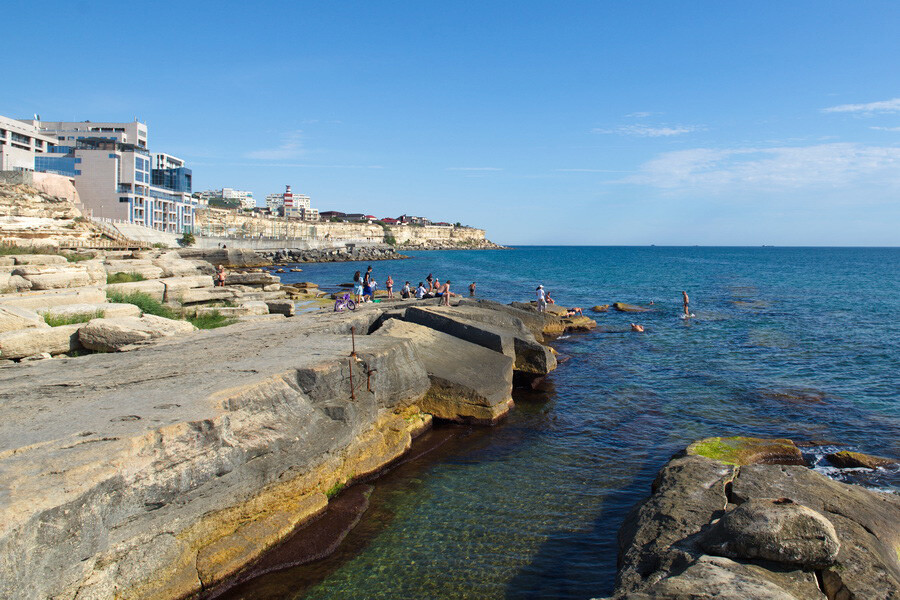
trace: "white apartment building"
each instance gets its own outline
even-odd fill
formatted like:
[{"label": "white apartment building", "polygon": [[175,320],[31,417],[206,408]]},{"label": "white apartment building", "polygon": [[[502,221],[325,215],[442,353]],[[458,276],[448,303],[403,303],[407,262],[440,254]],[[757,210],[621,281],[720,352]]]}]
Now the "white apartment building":
[{"label": "white apartment building", "polygon": [[249,191],[236,190],[231,188],[223,188],[220,192],[221,198],[226,199],[239,200],[242,209],[252,209],[256,207],[256,202],[253,196],[253,193]]},{"label": "white apartment building", "polygon": [[148,150],[148,134],[146,124],[135,121],[130,123],[64,122],[49,122],[36,120],[23,122],[39,129],[43,135],[56,140],[53,152],[36,158],[35,170],[56,172],[72,176],[81,201],[92,216],[126,221],[173,233],[192,231],[194,226],[194,211],[199,203],[191,197],[192,173],[181,159],[165,154],[151,155]]},{"label": "white apartment building", "polygon": [[37,127],[21,121],[0,116],[0,170],[22,170],[31,171],[35,170],[35,157],[52,151],[56,144],[56,138],[43,134]]},{"label": "white apartment building", "polygon": [[267,194],[265,202],[267,207],[272,213],[276,212],[284,206],[284,201],[283,194]]}]

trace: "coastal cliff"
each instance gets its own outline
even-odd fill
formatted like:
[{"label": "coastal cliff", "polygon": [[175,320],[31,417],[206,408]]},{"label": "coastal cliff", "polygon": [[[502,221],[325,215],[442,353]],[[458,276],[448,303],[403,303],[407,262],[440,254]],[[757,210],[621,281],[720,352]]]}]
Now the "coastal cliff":
[{"label": "coastal cliff", "polygon": [[[12,364],[0,368],[0,474],[6,492],[0,498],[0,596],[23,598],[186,598],[197,594],[241,571],[300,525],[319,515],[340,487],[376,473],[408,450],[413,438],[430,426],[432,416],[455,421],[493,424],[510,410],[513,374],[539,378],[555,368],[553,354],[535,339],[542,331],[533,314],[521,309],[534,331],[512,313],[481,306],[440,307],[429,302],[402,301],[386,309],[370,305],[349,314],[322,312],[265,322],[250,322],[117,348],[121,352]],[[505,323],[491,325],[493,312]]]}]

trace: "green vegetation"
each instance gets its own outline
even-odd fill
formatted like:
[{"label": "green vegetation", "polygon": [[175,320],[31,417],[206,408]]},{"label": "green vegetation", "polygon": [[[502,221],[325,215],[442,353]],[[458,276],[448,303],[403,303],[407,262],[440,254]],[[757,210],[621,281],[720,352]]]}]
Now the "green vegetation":
[{"label": "green vegetation", "polygon": [[182,237],[178,241],[179,245],[183,247],[187,247],[193,245],[196,241],[194,234],[190,232],[185,232]]},{"label": "green vegetation", "polygon": [[383,229],[384,241],[387,244],[393,246],[397,244],[396,237],[392,234],[390,226],[382,221],[377,221],[374,223],[380,224]]},{"label": "green vegetation", "polygon": [[336,496],[345,488],[346,484],[345,482],[338,482],[333,485],[330,489],[326,491],[326,496],[330,499]]},{"label": "green vegetation", "polygon": [[160,242],[157,242],[152,244],[153,249],[154,248],[161,249],[166,249],[169,247],[165,244]]},{"label": "green vegetation", "polygon": [[123,283],[127,283],[139,281],[144,281],[145,277],[141,273],[127,272],[119,272],[107,275],[107,284]]},{"label": "green vegetation", "polygon": [[107,295],[108,301],[112,303],[125,303],[137,305],[145,314],[150,314],[171,319],[178,319],[181,317],[171,309],[165,306],[147,293],[139,292],[133,292],[127,294],[113,290],[108,290]]},{"label": "green vegetation", "polygon": [[46,246],[27,246],[29,247],[0,244],[0,256],[25,255],[37,254],[38,255],[48,255],[63,256],[70,262],[75,262],[92,259],[95,256],[88,254],[69,253],[61,252],[52,247]]},{"label": "green vegetation", "polygon": [[[775,458],[779,460],[792,459],[800,459],[800,452],[790,439],[767,439],[737,436],[733,437],[712,437],[695,442],[688,447],[686,453],[690,455],[699,455],[731,465],[746,465],[768,460]],[[782,462],[778,464],[795,464]]]},{"label": "green vegetation", "polygon": [[212,329],[233,324],[237,320],[223,316],[217,311],[213,311],[213,312],[201,315],[196,315],[192,317],[188,317],[187,320],[199,329]]},{"label": "green vegetation", "polygon": [[88,322],[93,319],[98,318],[103,318],[104,313],[101,309],[93,312],[62,315],[43,314],[43,319],[49,326],[54,327]]}]

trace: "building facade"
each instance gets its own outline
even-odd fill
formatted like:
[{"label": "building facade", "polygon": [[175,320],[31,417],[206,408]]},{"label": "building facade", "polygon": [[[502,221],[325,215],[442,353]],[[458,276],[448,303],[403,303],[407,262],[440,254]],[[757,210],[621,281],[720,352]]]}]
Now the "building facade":
[{"label": "building facade", "polygon": [[39,129],[43,135],[53,138],[57,142],[50,152],[35,158],[35,170],[54,172],[72,177],[82,202],[92,216],[125,221],[172,233],[191,232],[194,227],[194,212],[199,202],[191,197],[192,173],[182,160],[167,154],[151,154],[148,149],[148,134],[146,125],[137,121],[130,123],[50,122],[35,120],[25,122]]},{"label": "building facade", "polygon": [[28,123],[6,117],[0,116],[0,170],[21,171],[35,171],[35,158],[51,152],[56,145],[56,139],[41,132],[40,129]]},{"label": "building facade", "polygon": [[252,209],[256,208],[256,202],[253,196],[253,193],[249,191],[236,190],[231,188],[222,188],[220,195],[223,199],[230,200],[239,200],[242,209]]}]

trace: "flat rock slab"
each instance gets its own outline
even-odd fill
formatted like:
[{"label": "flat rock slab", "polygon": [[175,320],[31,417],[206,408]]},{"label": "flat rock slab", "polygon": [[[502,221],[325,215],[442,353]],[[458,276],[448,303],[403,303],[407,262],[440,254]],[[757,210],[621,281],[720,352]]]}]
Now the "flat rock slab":
[{"label": "flat rock slab", "polygon": [[79,332],[79,342],[86,348],[101,352],[115,352],[133,344],[163,337],[169,337],[191,333],[198,329],[189,322],[169,319],[153,315],[145,315],[141,317],[100,318],[92,320],[81,328]]},{"label": "flat rock slab", "polygon": [[15,360],[44,353],[55,355],[67,353],[82,347],[79,342],[78,331],[85,324],[64,325],[57,327],[31,328],[0,333],[0,358]]},{"label": "flat rock slab", "polygon": [[392,336],[410,341],[416,353],[422,361],[431,380],[432,387],[419,404],[422,410],[438,418],[455,421],[488,424],[494,423],[507,414],[513,405],[512,390],[513,360],[509,357],[444,333],[419,325],[390,318],[375,334]]},{"label": "flat rock slab", "polygon": [[107,301],[106,292],[103,287],[95,286],[89,286],[80,288],[47,290],[43,291],[29,291],[0,295],[0,306],[15,306],[34,310],[47,307],[83,303],[102,303]]},{"label": "flat rock slab", "polygon": [[[235,571],[292,531],[298,522],[320,511],[327,501],[324,492],[337,481],[376,469],[409,447],[412,414],[394,414],[416,402],[430,385],[427,375],[408,342],[387,336],[357,337],[357,360],[350,360],[350,335],[308,335],[319,328],[341,329],[353,323],[361,326],[378,315],[358,315],[354,321],[325,314],[297,317],[270,323],[246,323],[167,340],[128,353],[100,354],[0,367],[0,575],[0,598],[173,598],[190,596]],[[369,393],[364,372],[375,368]],[[350,399],[351,363],[356,399]],[[374,427],[378,419],[388,419],[380,430]]]},{"label": "flat rock slab", "polygon": [[101,318],[134,317],[140,317],[142,313],[140,308],[134,304],[122,303],[79,303],[45,308],[38,311],[41,314],[56,318],[67,317],[71,317],[81,315],[95,315],[101,312]]},{"label": "flat rock slab", "polygon": [[[506,355],[514,360],[515,371],[536,375],[545,375],[556,368],[556,359],[548,348],[539,343],[517,318],[511,323],[503,323],[504,318],[515,319],[501,312],[469,306],[447,307],[435,307],[409,306],[405,315],[406,320],[428,327]],[[499,320],[503,325],[492,324]]]}]

